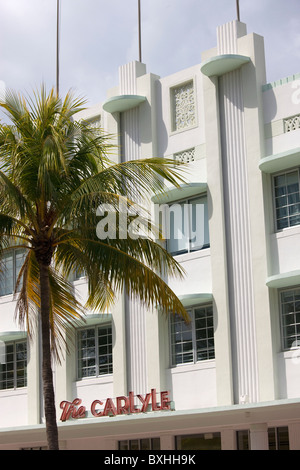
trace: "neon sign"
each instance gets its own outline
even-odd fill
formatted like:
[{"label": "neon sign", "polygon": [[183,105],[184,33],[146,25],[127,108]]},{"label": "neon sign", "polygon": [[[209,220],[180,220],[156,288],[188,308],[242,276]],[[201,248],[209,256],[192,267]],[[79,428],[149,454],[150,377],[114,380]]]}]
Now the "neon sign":
[{"label": "neon sign", "polygon": [[[134,392],[129,392],[128,396],[120,396],[115,399],[109,398],[103,401],[99,400],[94,400],[91,405],[90,409],[91,413],[94,417],[112,416],[145,412],[149,411],[149,407],[151,403],[151,407],[150,410],[154,411],[169,410],[171,409],[170,403],[169,392],[167,391],[160,392],[160,403],[157,402],[156,393],[156,389],[152,389],[151,392],[146,394],[145,396],[138,394],[137,397],[139,401],[137,406],[134,401]],[[78,419],[86,417],[86,407],[81,404],[83,400],[76,398],[73,402],[63,401],[59,404],[62,411],[60,419],[62,421],[67,421],[69,418]]]}]

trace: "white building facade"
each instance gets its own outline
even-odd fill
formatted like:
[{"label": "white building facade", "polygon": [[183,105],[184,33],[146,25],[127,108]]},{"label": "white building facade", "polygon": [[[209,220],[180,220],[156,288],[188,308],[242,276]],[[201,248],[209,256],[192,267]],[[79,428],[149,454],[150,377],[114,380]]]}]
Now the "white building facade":
[{"label": "white building facade", "polygon": [[[119,84],[108,92],[107,101],[82,113],[80,118],[98,122],[108,132],[115,135],[118,148],[115,157],[118,161],[159,156],[187,162],[188,182],[179,189],[172,188],[162,197],[153,199],[153,204],[188,206],[188,231],[201,230],[201,243],[194,242],[189,233],[184,240],[175,239],[175,230],[183,228],[184,220],[173,218],[167,247],[187,272],[184,280],[170,280],[170,285],[189,311],[192,323],[187,325],[177,318],[166,318],[157,311],[145,312],[138,303],[121,296],[110,313],[87,312],[87,323],[74,334],[74,348],[61,365],[55,365],[54,374],[60,445],[62,449],[104,450],[131,449],[170,450],[220,449],[225,450],[300,449],[300,74],[270,84],[266,83],[263,37],[247,33],[245,24],[235,21],[217,28],[217,47],[203,53],[201,64],[163,78],[147,72],[144,64],[135,61],[120,68]],[[39,338],[30,344],[25,333],[19,330],[14,318],[14,302],[11,295],[23,253],[13,252],[5,260],[9,274],[0,287],[0,338],[1,342],[0,397],[0,449],[44,448],[46,443],[41,386]],[[84,299],[87,287],[86,278],[78,277],[73,281],[79,296]],[[202,207],[201,228],[196,225],[197,204]]]}]

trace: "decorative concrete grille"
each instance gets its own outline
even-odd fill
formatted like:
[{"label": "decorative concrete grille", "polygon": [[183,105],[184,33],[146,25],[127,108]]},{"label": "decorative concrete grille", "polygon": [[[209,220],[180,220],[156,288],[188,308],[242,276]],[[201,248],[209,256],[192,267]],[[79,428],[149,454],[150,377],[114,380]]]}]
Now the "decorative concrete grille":
[{"label": "decorative concrete grille", "polygon": [[189,163],[195,161],[195,148],[193,148],[180,152],[174,154],[174,160],[185,163]]},{"label": "decorative concrete grille", "polygon": [[195,125],[196,120],[195,111],[195,101],[193,81],[189,82],[179,86],[172,89],[173,103],[173,130],[179,130],[187,128]]},{"label": "decorative concrete grille", "polygon": [[285,132],[289,132],[295,130],[300,129],[300,114],[293,116],[286,119],[284,119],[284,126]]},{"label": "decorative concrete grille", "polygon": [[98,116],[87,121],[87,122],[91,128],[96,128],[100,127],[101,121],[101,117],[100,115]]}]

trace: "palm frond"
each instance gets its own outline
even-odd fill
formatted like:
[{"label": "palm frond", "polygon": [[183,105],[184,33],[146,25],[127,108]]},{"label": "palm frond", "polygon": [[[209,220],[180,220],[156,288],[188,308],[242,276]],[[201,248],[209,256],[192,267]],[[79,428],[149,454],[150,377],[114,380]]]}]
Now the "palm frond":
[{"label": "palm frond", "polygon": [[40,305],[39,278],[39,269],[33,252],[29,251],[21,268],[16,284],[16,297],[17,301],[16,304],[15,315],[20,324],[21,328],[25,328],[28,334],[29,338],[32,338],[37,326],[37,321]]},{"label": "palm frond", "polygon": [[[130,199],[138,201],[157,193],[165,192],[167,188],[166,181],[176,187],[185,181],[171,165],[174,166],[174,162],[167,159],[155,158],[148,158],[148,159],[129,161],[123,163],[113,164],[106,167],[96,175],[92,175],[89,179],[84,180],[81,185],[73,192],[72,199],[75,200],[86,194],[100,193],[105,191],[126,196]],[[185,169],[184,164],[177,169]]]},{"label": "palm frond", "polygon": [[73,338],[71,332],[75,327],[82,326],[84,320],[85,312],[84,308],[76,298],[73,286],[74,285],[70,282],[55,269],[51,267],[49,269],[49,277],[51,297],[50,300],[51,305],[49,322],[50,326],[52,343],[52,353],[59,363],[64,352],[68,353]]},{"label": "palm frond", "polygon": [[[186,166],[167,159],[152,158],[116,163],[109,158],[114,147],[111,136],[107,135],[100,129],[92,129],[86,121],[76,121],[76,114],[84,108],[85,101],[68,93],[62,101],[53,88],[48,94],[43,87],[30,99],[9,91],[5,103],[0,102],[0,106],[10,117],[12,125],[0,125],[0,234],[1,238],[0,251],[8,248],[13,237],[29,249],[18,279],[20,290],[17,303],[21,323],[30,328],[35,321],[40,304],[39,258],[41,251],[37,250],[38,242],[48,246],[52,259],[49,269],[51,300],[50,320],[53,352],[59,357],[67,329],[82,319],[83,307],[77,299],[72,284],[68,279],[74,269],[85,271],[88,281],[88,299],[86,307],[98,311],[104,311],[111,307],[117,294],[123,289],[137,297],[147,306],[159,306],[165,312],[179,313],[183,318],[187,318],[185,310],[168,285],[169,276],[183,277],[184,273],[181,267],[156,239],[158,233],[155,226],[147,227],[149,215],[144,203],[154,194],[163,193],[169,184],[176,187],[185,182],[184,174]],[[102,204],[110,204],[117,216],[117,237],[103,240],[97,238],[96,228],[99,220],[97,209]],[[122,204],[129,213],[128,222],[130,226],[138,213],[140,225],[147,234],[143,236],[123,238],[119,236],[122,229],[120,221]]]},{"label": "palm frond", "polygon": [[[4,172],[0,171],[0,186],[1,208],[1,212],[8,211],[12,215],[17,215],[21,220],[28,216],[32,217],[32,223],[36,222],[35,221],[35,217],[30,204],[28,202],[17,185],[10,180]],[[0,155],[1,157],[1,150]]]}]

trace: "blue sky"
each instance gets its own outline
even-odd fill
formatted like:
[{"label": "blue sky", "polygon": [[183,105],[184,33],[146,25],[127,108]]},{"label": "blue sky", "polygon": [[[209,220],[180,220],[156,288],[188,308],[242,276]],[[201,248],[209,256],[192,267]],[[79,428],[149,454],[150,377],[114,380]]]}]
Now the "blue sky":
[{"label": "blue sky", "polygon": [[[78,95],[85,96],[90,104],[104,101],[107,89],[116,86],[119,66],[138,58],[137,0],[61,0],[60,76],[61,94],[72,87]],[[201,62],[201,52],[216,46],[216,27],[236,18],[236,0],[141,0],[142,12],[142,58],[147,67],[147,71],[161,76],[165,76]],[[56,0],[0,0],[0,80],[4,81],[7,87],[19,91],[29,93],[43,82],[49,87],[55,86],[56,28]],[[267,80],[271,81],[300,72],[300,0],[240,0],[241,19],[247,26],[247,30],[264,36],[267,68]]]}]

